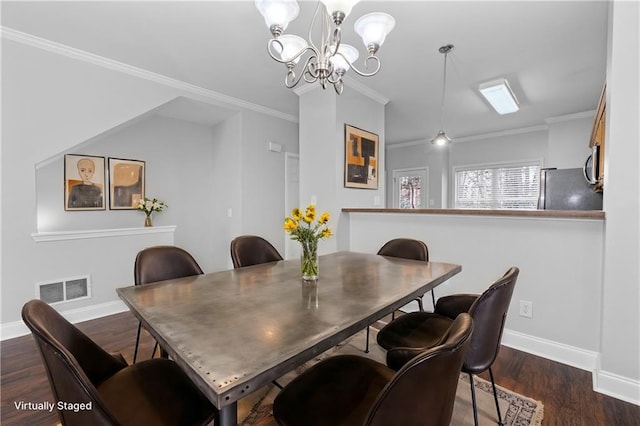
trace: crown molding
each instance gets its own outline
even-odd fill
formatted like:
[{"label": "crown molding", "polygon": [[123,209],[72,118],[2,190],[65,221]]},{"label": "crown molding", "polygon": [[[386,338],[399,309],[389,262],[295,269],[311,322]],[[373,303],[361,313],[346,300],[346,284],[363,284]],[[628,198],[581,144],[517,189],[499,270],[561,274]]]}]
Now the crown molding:
[{"label": "crown molding", "polygon": [[357,80],[346,75],[343,79],[344,84],[348,87],[353,89],[377,102],[383,105],[389,103],[390,99],[386,97],[380,93],[374,90]]},{"label": "crown molding", "polygon": [[268,115],[291,122],[298,123],[298,117],[223,94],[172,78],[123,63],[52,41],[2,26],[1,31],[2,38],[47,51],[56,54],[92,64],[101,67],[157,83],[166,86],[181,90],[188,93],[199,96],[216,103],[250,110]]},{"label": "crown molding", "polygon": [[[451,143],[458,143],[507,136],[529,133],[539,131],[548,131],[548,125],[538,125],[535,126],[513,129],[483,134],[461,137],[454,137]],[[387,143],[386,146],[387,149],[401,148],[425,144],[429,142],[428,138],[392,144]]]},{"label": "crown molding", "polygon": [[391,149],[404,148],[413,146],[417,146],[424,145],[428,143],[428,139],[419,139],[421,140],[417,140],[402,142],[401,143],[389,144],[387,143],[385,146],[386,149]]},{"label": "crown molding", "polygon": [[548,131],[548,125],[538,125],[534,126],[514,129],[510,129],[501,131],[475,135],[455,138],[453,139],[453,143],[458,143],[499,137],[516,135],[540,131]]},{"label": "crown molding", "polygon": [[550,117],[544,120],[546,124],[551,124],[576,120],[588,118],[592,120],[595,116],[596,110],[591,110],[589,111],[579,112],[560,116]]},{"label": "crown molding", "polygon": [[[344,86],[354,90],[382,105],[385,105],[391,100],[360,82],[352,78],[345,76],[343,79]],[[311,91],[322,88],[319,84],[311,83],[308,83],[294,89],[293,90],[296,95],[301,96]]]}]

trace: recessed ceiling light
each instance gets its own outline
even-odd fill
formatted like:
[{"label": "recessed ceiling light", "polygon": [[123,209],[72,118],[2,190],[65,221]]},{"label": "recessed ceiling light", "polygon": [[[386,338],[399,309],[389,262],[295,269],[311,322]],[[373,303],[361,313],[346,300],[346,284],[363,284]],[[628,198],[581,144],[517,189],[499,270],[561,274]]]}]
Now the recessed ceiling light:
[{"label": "recessed ceiling light", "polygon": [[518,102],[509,85],[506,79],[501,79],[481,84],[480,83],[479,90],[480,92],[496,111],[498,113],[502,115],[519,111]]}]

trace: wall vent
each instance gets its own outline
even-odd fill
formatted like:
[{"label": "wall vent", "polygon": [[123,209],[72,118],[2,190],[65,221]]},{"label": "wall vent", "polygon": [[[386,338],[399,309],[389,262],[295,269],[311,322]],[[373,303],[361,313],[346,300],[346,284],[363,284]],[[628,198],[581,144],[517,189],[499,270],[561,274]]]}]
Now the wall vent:
[{"label": "wall vent", "polygon": [[49,304],[54,304],[76,300],[91,298],[90,276],[77,277],[67,278],[37,283],[36,286],[36,296],[41,300]]}]

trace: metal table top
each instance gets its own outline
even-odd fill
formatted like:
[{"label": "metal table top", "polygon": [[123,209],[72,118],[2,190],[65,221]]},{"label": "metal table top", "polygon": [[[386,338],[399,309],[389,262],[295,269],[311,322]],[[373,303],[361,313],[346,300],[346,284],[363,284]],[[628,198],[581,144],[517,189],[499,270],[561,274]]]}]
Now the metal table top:
[{"label": "metal table top", "polygon": [[288,260],[143,285],[117,289],[118,295],[160,344],[211,401],[221,412],[221,424],[233,424],[237,400],[295,368],[462,271],[459,265],[444,263],[415,261],[354,252],[339,252],[319,257],[319,281],[315,284],[301,282],[300,260]]}]

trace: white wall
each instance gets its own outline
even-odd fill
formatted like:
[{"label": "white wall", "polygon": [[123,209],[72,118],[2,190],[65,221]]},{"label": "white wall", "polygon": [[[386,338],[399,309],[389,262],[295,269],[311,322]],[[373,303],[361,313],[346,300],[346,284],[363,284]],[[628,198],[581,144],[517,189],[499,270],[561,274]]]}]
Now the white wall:
[{"label": "white wall", "polygon": [[588,145],[590,138],[596,111],[592,112],[550,120],[548,127],[548,152],[545,167],[566,168],[579,168],[583,167],[587,158],[591,151]]},{"label": "white wall", "polygon": [[300,94],[299,150],[300,156],[300,202],[304,208],[315,195],[319,211],[328,211],[333,215],[329,225],[337,237],[321,241],[319,248],[320,254],[334,251],[343,245],[345,232],[342,227],[340,209],[345,206],[354,207],[374,207],[375,196],[380,198],[380,207],[384,206],[385,192],[384,173],[379,178],[377,190],[344,188],[345,136],[344,124],[348,124],[379,135],[379,153],[380,158],[379,171],[384,170],[385,153],[384,146],[384,105],[347,85],[340,97],[336,96],[330,87],[326,90],[315,88]]},{"label": "white wall", "polygon": [[[177,89],[146,76],[135,76],[83,60],[3,39],[2,44],[2,201],[2,288],[2,328],[19,320],[21,306],[35,295],[35,282],[87,274],[93,276],[93,298],[57,307],[62,310],[94,307],[118,301],[115,288],[132,284],[133,260],[138,249],[155,244],[176,244],[191,250],[204,270],[226,269],[230,266],[229,245],[232,236],[244,233],[242,215],[243,203],[255,208],[251,231],[262,234],[279,233],[282,218],[262,220],[256,201],[267,211],[282,211],[284,203],[284,161],[262,161],[258,154],[256,172],[248,172],[245,181],[263,184],[253,191],[243,189],[243,144],[249,156],[255,154],[251,144],[263,145],[265,139],[274,138],[293,151],[297,143],[297,124],[289,120],[241,109],[237,114],[213,128],[172,119],[148,116],[149,112],[175,98],[182,97],[221,106],[220,102],[205,94]],[[41,194],[43,202],[57,204],[57,225],[49,224],[41,230],[54,231],[85,228],[140,227],[144,221],[139,211],[63,212],[60,172],[54,170],[65,152],[73,152],[76,148],[82,153],[147,160],[147,194],[164,199],[170,205],[167,210],[154,216],[154,225],[176,224],[175,240],[173,233],[133,232],[125,236],[96,237],[57,241],[37,242],[30,235],[38,230],[37,211],[36,165],[48,167],[52,185],[59,185],[50,199]],[[85,224],[71,225],[78,217]],[[234,215],[228,217],[229,207]]]},{"label": "white wall", "polygon": [[[514,293],[507,322],[508,329],[534,337],[564,344],[586,351],[598,351],[599,343],[602,261],[603,220],[579,220],[448,215],[349,213],[349,250],[374,253],[389,239],[401,236],[408,236],[425,241],[429,248],[430,260],[462,264],[462,272],[444,286],[436,289],[436,296],[460,292],[480,293],[494,280],[498,278],[511,266],[518,266],[521,271]],[[533,301],[533,319],[527,319],[518,316],[519,300]]]},{"label": "white wall", "polygon": [[443,183],[446,187],[449,159],[449,150],[445,148],[433,145],[429,141],[425,140],[398,145],[400,146],[387,145],[385,150],[386,154],[385,169],[386,167],[386,206],[390,208],[393,206],[393,193],[394,189],[393,174],[393,170],[417,168],[423,168],[427,167],[429,172],[428,179],[428,194],[429,200],[433,200],[433,205],[429,202],[427,208],[446,208],[446,195],[443,199]]},{"label": "white wall", "polygon": [[[246,112],[242,116],[242,155],[241,192],[243,201],[242,210],[242,233],[259,235],[270,241],[283,256],[286,235],[282,227],[284,222],[285,192],[285,152],[298,153],[298,128],[297,124],[280,120],[271,119],[261,114]],[[268,150],[269,141],[282,145],[282,152],[273,152]]]},{"label": "white wall", "polygon": [[214,255],[211,260],[213,270],[219,270],[228,269],[232,267],[229,251],[229,244],[233,237],[242,233],[242,185],[241,177],[243,169],[241,158],[242,118],[240,113],[214,128],[212,132],[212,138],[214,142],[212,164],[212,170],[213,182],[211,188],[204,195],[211,197],[215,202],[210,213],[213,224],[210,235],[206,235]]},{"label": "white wall", "polygon": [[[30,236],[37,230],[35,168],[36,164],[166,102],[176,96],[175,90],[106,69],[3,39],[2,44],[2,189],[2,274],[1,278],[2,306],[1,323],[19,320],[20,306],[35,295],[34,286],[36,282],[56,278],[61,274],[77,276],[80,263],[74,262],[74,256],[80,253],[91,253],[94,262],[108,262],[109,267],[119,273],[94,280],[94,294],[101,295],[100,286],[107,284],[112,291],[112,300],[116,300],[114,289],[123,283],[121,273],[126,273],[128,283],[132,272],[132,258],[124,259],[125,251],[107,251],[111,246],[96,250],[95,246],[87,246],[82,242],[64,246],[64,250],[59,250],[56,243],[47,243],[46,249],[41,249]],[[55,264],[56,270],[46,269]],[[93,298],[93,304],[100,300]]]},{"label": "white wall", "polygon": [[604,206],[607,216],[605,231],[601,351],[601,368],[596,377],[595,389],[613,390],[620,395],[634,395],[636,404],[640,404],[640,198],[639,188],[640,180],[637,170],[640,153],[639,143],[640,139],[640,86],[639,82],[640,68],[640,4],[636,2],[613,1],[612,5],[607,76],[607,91],[606,156],[604,192]]}]

